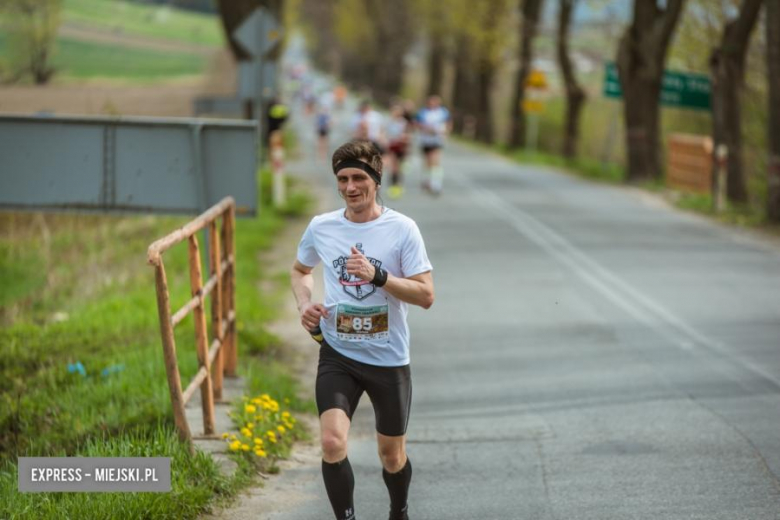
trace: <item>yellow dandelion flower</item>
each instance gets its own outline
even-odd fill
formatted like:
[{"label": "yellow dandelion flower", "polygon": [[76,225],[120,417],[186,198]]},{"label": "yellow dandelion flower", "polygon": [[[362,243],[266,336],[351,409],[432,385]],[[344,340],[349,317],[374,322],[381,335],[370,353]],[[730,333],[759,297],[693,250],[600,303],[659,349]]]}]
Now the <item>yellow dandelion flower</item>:
[{"label": "yellow dandelion flower", "polygon": [[260,395],[260,399],[266,400],[270,399],[270,397],[267,393]]},{"label": "yellow dandelion flower", "polygon": [[282,416],[285,417],[290,417],[290,413],[288,411],[284,411],[283,413],[282,411]]},{"label": "yellow dandelion flower", "polygon": [[222,438],[225,439],[227,439],[229,437],[229,433],[226,432],[222,434]]},{"label": "yellow dandelion flower", "polygon": [[254,438],[254,443],[258,445],[263,445],[264,442],[262,438]]},{"label": "yellow dandelion flower", "polygon": [[246,428],[250,429],[250,430],[254,428],[254,426],[255,426],[253,422],[250,422],[246,424]]},{"label": "yellow dandelion flower", "polygon": [[281,425],[277,426],[277,428],[280,434],[282,434],[286,432],[285,427]]},{"label": "yellow dandelion flower", "polygon": [[258,457],[263,458],[267,457],[267,453],[263,450],[255,450],[255,452],[254,452]]},{"label": "yellow dandelion flower", "polygon": [[249,451],[250,448],[249,445],[245,444],[241,444],[241,449],[244,451]]},{"label": "yellow dandelion flower", "polygon": [[241,450],[241,442],[239,441],[233,441],[229,446],[230,450],[233,451],[238,451],[240,448]]},{"label": "yellow dandelion flower", "polygon": [[242,428],[240,431],[241,434],[246,437],[250,437],[252,436],[252,432],[247,428]]},{"label": "yellow dandelion flower", "polygon": [[250,404],[245,406],[245,412],[249,413],[251,414],[256,412],[256,407],[253,405]]}]

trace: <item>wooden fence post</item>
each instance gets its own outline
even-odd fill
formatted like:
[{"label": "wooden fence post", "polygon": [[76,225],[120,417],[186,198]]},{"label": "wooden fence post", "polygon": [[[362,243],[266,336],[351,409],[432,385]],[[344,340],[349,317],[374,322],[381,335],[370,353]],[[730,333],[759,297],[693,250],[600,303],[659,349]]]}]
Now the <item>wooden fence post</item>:
[{"label": "wooden fence post", "polygon": [[223,329],[223,314],[222,310],[223,282],[220,273],[222,261],[220,234],[218,233],[216,219],[209,225],[210,241],[210,276],[216,276],[216,284],[211,295],[212,329],[214,338],[223,342],[218,351],[214,360],[213,371],[214,400],[218,401],[222,401],[223,381],[223,363],[224,345],[225,337]]},{"label": "wooden fence post", "polygon": [[164,359],[175,425],[179,433],[179,437],[182,441],[190,442],[191,434],[187,422],[184,410],[184,404],[175,348],[175,342],[171,317],[169,295],[163,260],[160,256],[159,263],[155,265],[155,272],[158,312],[163,346]]},{"label": "wooden fence post", "polygon": [[[231,205],[225,215],[226,221],[226,251],[228,255],[232,260],[228,273],[226,282],[227,288],[227,301],[228,313],[237,316],[235,302],[236,255],[235,252],[235,206]],[[229,334],[229,340],[226,346],[225,368],[226,374],[231,377],[236,377],[237,361],[237,317],[230,327]]]},{"label": "wooden fence post", "polygon": [[197,354],[199,366],[206,369],[206,375],[201,385],[201,394],[203,413],[204,435],[211,435],[215,433],[214,405],[212,383],[209,364],[209,352],[206,320],[204,308],[204,299],[202,295],[202,274],[197,237],[193,234],[189,238],[189,248],[190,278],[192,295],[199,297],[199,304],[193,309],[196,338]]}]

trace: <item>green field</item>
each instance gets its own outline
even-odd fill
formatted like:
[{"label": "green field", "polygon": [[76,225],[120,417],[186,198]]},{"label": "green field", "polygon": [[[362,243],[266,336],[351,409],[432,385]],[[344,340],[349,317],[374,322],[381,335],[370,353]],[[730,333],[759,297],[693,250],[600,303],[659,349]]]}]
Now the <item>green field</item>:
[{"label": "green field", "polygon": [[59,38],[57,44],[57,50],[53,62],[60,75],[79,79],[92,78],[106,78],[145,81],[182,76],[200,75],[206,71],[207,61],[203,56],[185,53],[174,53],[132,48],[127,46],[99,44],[64,38]]},{"label": "green field", "polygon": [[[182,225],[187,219],[179,217],[86,215],[0,212],[0,423],[0,518],[111,518],[119,509],[131,517],[195,518],[217,498],[231,495],[254,472],[246,466],[232,479],[220,477],[210,457],[189,454],[176,440],[160,341],[153,270],[145,263],[147,245]],[[267,323],[278,316],[279,301],[289,293],[286,273],[271,272],[257,261],[258,253],[271,247],[290,214],[301,214],[308,204],[306,197],[293,187],[290,205],[283,210],[272,210],[267,198],[261,200],[264,210],[259,217],[238,219],[236,235],[239,365],[251,391],[289,400],[292,410],[312,410],[312,404],[300,401],[294,378],[279,360],[282,350],[279,340],[267,331]],[[174,471],[174,492],[161,494],[129,493],[61,493],[21,494],[16,491],[16,458],[20,456],[172,456]],[[174,311],[190,298],[186,244],[179,244],[164,255]],[[180,376],[185,386],[197,369],[192,316],[175,329]],[[268,185],[270,173],[264,174],[262,184]],[[261,296],[258,287],[261,281],[266,289]]]},{"label": "green field", "polygon": [[[161,41],[218,49],[224,44],[223,31],[218,17],[189,12],[177,9],[118,1],[96,0],[66,0],[63,4],[62,23],[73,29],[85,29],[85,39],[74,36],[59,36],[53,49],[51,63],[56,70],[55,79],[108,79],[139,83],[146,83],[205,74],[208,64],[208,57],[194,47],[191,53],[186,49],[175,51],[140,48],[121,40],[123,36]],[[0,79],[15,77],[27,59],[21,39],[13,36],[20,26],[11,23],[9,16],[0,12]],[[89,34],[116,36],[116,42],[106,43],[87,40]]]},{"label": "green field", "polygon": [[195,44],[218,47],[224,44],[223,31],[218,17],[163,6],[149,5],[113,0],[63,0],[63,22],[104,29],[121,34],[144,36]]}]

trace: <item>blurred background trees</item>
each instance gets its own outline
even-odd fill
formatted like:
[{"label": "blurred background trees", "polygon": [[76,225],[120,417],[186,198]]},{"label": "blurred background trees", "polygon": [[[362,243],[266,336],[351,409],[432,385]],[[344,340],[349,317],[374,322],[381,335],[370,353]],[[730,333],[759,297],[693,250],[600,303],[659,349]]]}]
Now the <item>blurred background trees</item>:
[{"label": "blurred background trees", "polygon": [[[265,6],[287,24],[287,35],[297,31],[306,38],[314,66],[349,86],[356,93],[386,106],[395,97],[410,99],[420,106],[428,95],[439,94],[451,111],[456,134],[549,162],[559,159],[592,176],[655,185],[664,183],[669,135],[676,133],[697,134],[728,146],[728,197],[734,207],[760,208],[758,217],[780,221],[778,90],[778,0],[494,0],[487,2],[448,0],[138,0],[129,4],[159,6],[159,10],[183,8],[200,13],[217,12],[228,36],[256,6]],[[44,83],[56,76],[57,56],[68,50],[85,68],[90,60],[75,44],[63,45],[60,20],[63,3],[82,20],[89,16],[86,0],[0,0],[0,81]],[[711,110],[691,111],[659,104],[664,69],[707,75],[712,83]],[[176,38],[193,44],[219,45],[219,40],[192,19],[177,16]],[[605,97],[605,68],[614,62],[618,68],[624,99]],[[531,108],[538,136],[530,141],[526,127]],[[226,37],[235,59],[247,59],[242,50]],[[193,56],[180,74],[202,67]],[[127,2],[100,2],[101,11]],[[132,33],[147,29],[135,19]],[[155,17],[147,26],[160,25]]]},{"label": "blurred background trees", "polygon": [[7,39],[7,53],[8,59],[6,63],[5,81],[17,81],[26,77],[31,77],[35,84],[46,84],[55,72],[52,61],[55,50],[55,42],[61,19],[60,18],[62,0],[0,0],[0,20]]}]

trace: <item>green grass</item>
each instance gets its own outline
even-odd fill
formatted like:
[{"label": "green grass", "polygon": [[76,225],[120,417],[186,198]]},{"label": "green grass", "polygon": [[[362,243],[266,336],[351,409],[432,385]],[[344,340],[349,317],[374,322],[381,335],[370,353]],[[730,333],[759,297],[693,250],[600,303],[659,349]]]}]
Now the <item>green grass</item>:
[{"label": "green grass", "polygon": [[[0,517],[62,517],[57,510],[72,518],[109,518],[118,510],[134,512],[127,517],[193,518],[217,497],[229,494],[246,475],[240,472],[232,481],[220,481],[209,461],[178,455],[159,335],[153,271],[145,262],[146,247],[153,241],[182,225],[188,219],[168,217],[112,217],[108,216],[0,213],[0,324],[0,468],[0,495],[10,498],[0,503]],[[257,218],[238,219],[236,236],[237,274],[236,308],[238,314],[240,369],[254,391],[268,392],[281,399],[289,399],[294,410],[311,410],[312,404],[298,401],[295,380],[279,361],[283,347],[264,327],[274,317],[287,290],[284,276],[269,272],[258,260],[259,251],[269,248],[288,217],[306,209],[308,198],[295,194],[295,204],[283,212],[270,209],[268,190],[261,201],[262,210]],[[18,456],[75,455],[85,453],[128,453],[160,445],[180,459],[175,478],[179,479],[179,492],[163,494],[38,494],[22,496],[16,492],[15,461]],[[189,298],[186,244],[179,244],[164,254],[173,310],[177,309]],[[197,369],[192,318],[187,318],[176,330],[177,353],[182,382],[186,385]],[[276,282],[270,294],[260,294],[259,285],[264,278]],[[86,374],[69,371],[69,365],[79,362]],[[262,183],[271,175],[264,171]]]},{"label": "green grass", "polygon": [[[91,79],[102,78],[135,82],[147,82],[178,77],[204,74],[208,65],[207,59],[199,55],[181,52],[176,53],[134,48],[125,46],[82,41],[69,38],[57,38],[52,64],[56,70],[56,77],[61,78]],[[0,70],[4,67],[10,67],[8,52],[8,37],[0,33]]]},{"label": "green grass", "polygon": [[[245,464],[233,478],[221,475],[216,465],[208,455],[198,451],[190,453],[186,446],[176,440],[175,432],[168,425],[158,425],[147,430],[129,431],[119,436],[102,435],[94,437],[69,455],[92,457],[171,457],[171,493],[53,493],[16,493],[17,479],[15,463],[5,462],[0,469],[0,493],[4,498],[0,506],[0,518],[28,518],[45,519],[78,518],[103,519],[120,518],[149,518],[172,519],[197,518],[216,499],[229,497],[250,478],[248,468]],[[62,452],[55,455],[66,455]]]},{"label": "green grass", "polygon": [[224,44],[223,31],[218,16],[197,13],[156,5],[146,5],[114,0],[63,0],[62,21],[113,31],[117,33],[158,38],[202,45],[218,47]]},{"label": "green grass", "polygon": [[198,75],[206,72],[207,60],[202,56],[185,53],[175,53],[133,48],[119,45],[111,45],[86,42],[65,38],[59,38],[53,64],[58,71],[58,75],[82,79],[89,78],[100,78],[123,79],[146,81],[173,77]]}]

